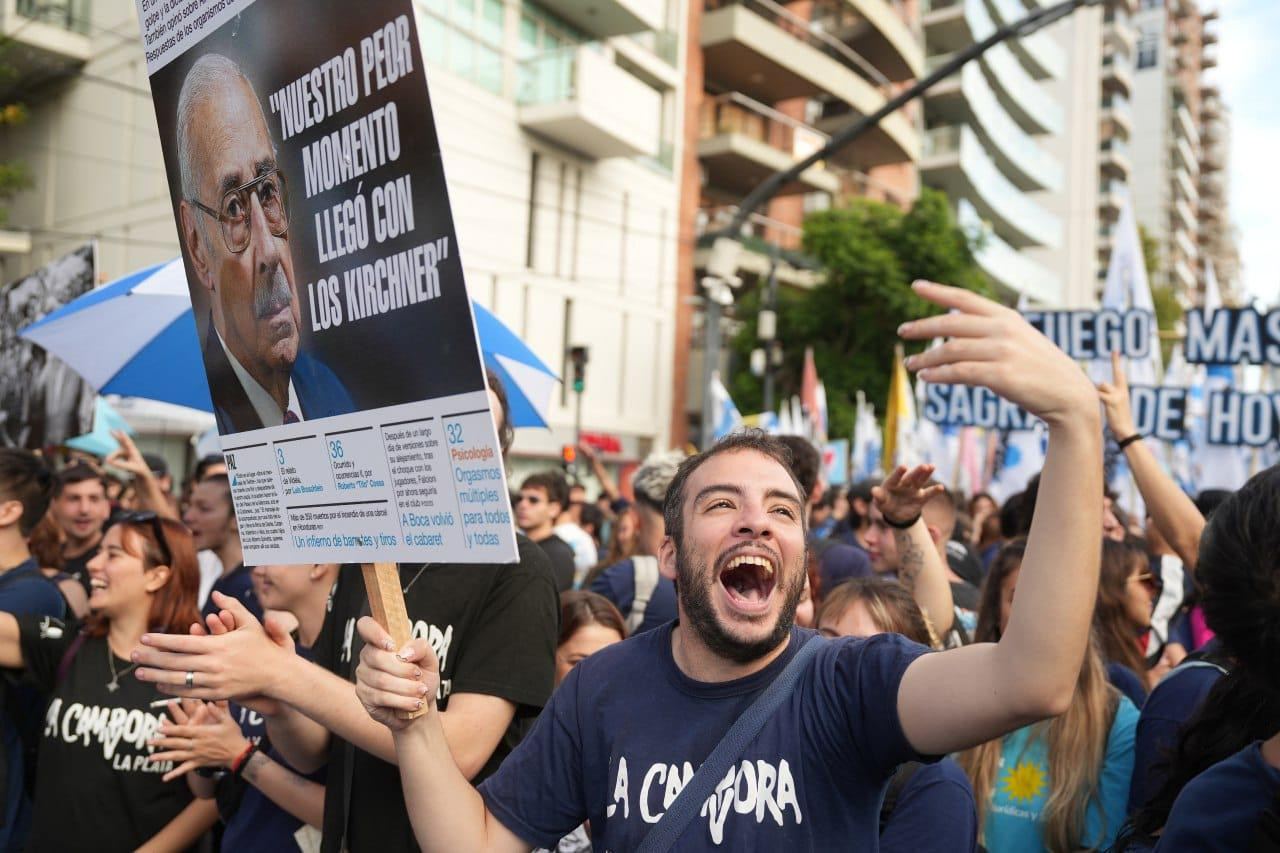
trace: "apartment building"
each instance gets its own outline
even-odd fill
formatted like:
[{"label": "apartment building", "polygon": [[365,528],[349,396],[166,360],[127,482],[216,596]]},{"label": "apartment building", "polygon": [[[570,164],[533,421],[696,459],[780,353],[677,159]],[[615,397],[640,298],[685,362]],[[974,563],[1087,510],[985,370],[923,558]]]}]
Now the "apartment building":
[{"label": "apartment building", "polygon": [[[1088,7],[1035,34],[997,45],[932,90],[926,98],[924,151],[920,166],[922,183],[945,190],[955,205],[959,223],[985,236],[976,259],[1007,301],[1026,299],[1039,305],[1073,307],[1090,305],[1097,240],[1096,213],[1098,189],[1094,180],[1080,181],[1074,176],[1098,174],[1100,108],[1096,73],[1100,60],[1101,10]],[[1019,0],[928,0],[923,18],[928,68],[938,67],[953,55],[1028,13]],[[1121,90],[1126,82],[1124,64],[1116,63],[1114,76]]]},{"label": "apartment building", "polygon": [[[1193,0],[1141,0],[1134,21],[1138,36],[1134,97],[1133,192],[1136,220],[1158,242],[1160,263],[1152,284],[1168,286],[1187,301],[1197,302],[1203,281],[1204,267],[1200,213],[1204,158],[1202,134],[1205,84],[1203,72],[1216,66],[1215,36],[1209,26],[1217,17],[1217,12],[1202,12]],[[1225,207],[1225,179],[1223,149],[1215,147],[1208,184],[1220,192],[1211,204],[1210,222],[1221,222],[1229,234],[1229,217]],[[1225,114],[1214,89],[1213,94],[1214,133],[1221,133],[1226,125],[1219,122]]]},{"label": "apartment building", "polygon": [[[677,321],[677,402],[673,411],[672,434],[683,439],[696,433],[703,396],[702,316],[698,281],[708,260],[711,233],[729,223],[740,200],[770,174],[789,167],[826,144],[831,133],[876,110],[923,73],[924,59],[916,0],[821,0],[784,4],[768,0],[703,0],[702,8],[691,11],[689,31],[702,49],[689,63],[686,141],[689,169],[685,191],[681,316]],[[773,274],[782,287],[809,288],[818,281],[813,265],[799,250],[803,215],[853,195],[866,195],[906,206],[918,194],[917,169],[922,144],[919,104],[912,104],[892,114],[837,155],[806,170],[766,206],[748,217],[738,272],[742,290],[761,286]]]},{"label": "apartment building", "polygon": [[[1201,150],[1199,192],[1199,225],[1202,274],[1206,274],[1211,264],[1226,301],[1238,305],[1243,299],[1238,230],[1230,219],[1230,183],[1231,114],[1215,84],[1206,83],[1201,86],[1200,128]],[[1206,44],[1215,43],[1216,39],[1211,31],[1206,36]]]},{"label": "apartment building", "polygon": [[1134,131],[1133,92],[1137,37],[1132,15],[1137,11],[1138,0],[1107,0],[1102,29],[1103,48],[1099,87],[1101,95],[1099,129],[1098,238],[1097,288],[1099,292],[1105,281],[1115,237],[1115,229],[1123,207],[1130,202],[1134,164],[1131,147]]},{"label": "apartment building", "polygon": [[[681,26],[687,7],[676,0],[413,0],[467,282],[473,297],[495,310],[551,367],[564,371],[568,347],[588,346],[589,357],[581,427],[600,436],[612,462],[628,463],[669,442],[677,275],[684,75]],[[0,158],[25,162],[33,185],[9,204],[8,226],[30,249],[0,258],[7,281],[89,239],[98,240],[100,272],[105,281],[178,254],[178,248],[133,0],[0,0],[0,29],[10,40],[1,59],[21,66],[17,92],[30,107],[30,121],[0,134]],[[545,466],[574,435],[575,395],[567,389],[552,403],[550,431],[526,430],[517,438],[515,470]]]}]

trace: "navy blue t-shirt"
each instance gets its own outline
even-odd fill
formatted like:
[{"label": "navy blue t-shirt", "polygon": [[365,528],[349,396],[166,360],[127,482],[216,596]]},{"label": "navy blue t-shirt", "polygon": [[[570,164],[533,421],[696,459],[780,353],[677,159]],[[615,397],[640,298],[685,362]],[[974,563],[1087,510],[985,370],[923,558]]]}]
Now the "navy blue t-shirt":
[{"label": "navy blue t-shirt", "polygon": [[1262,755],[1260,742],[1255,742],[1243,750],[1211,767],[1190,781],[1177,797],[1161,837],[1155,848],[1158,853],[1169,851],[1196,851],[1200,853],[1235,853],[1251,849],[1255,831],[1263,812],[1271,806],[1280,788],[1280,771],[1266,762]]},{"label": "navy blue t-shirt", "polygon": [[258,602],[252,583],[252,569],[242,564],[230,572],[217,579],[211,589],[210,594],[202,610],[202,616],[207,616],[220,610],[211,596],[214,591],[238,599],[260,622],[263,617],[263,612]]},{"label": "navy blue t-shirt", "polygon": [[[594,850],[634,850],[738,717],[785,666],[813,631],[793,628],[787,649],[759,673],[725,683],[702,683],[685,676],[673,661],[671,624],[604,649],[580,663],[556,691],[531,733],[479,789],[494,817],[527,843],[553,849],[560,838],[589,818]],[[918,755],[905,739],[897,714],[898,685],[908,665],[929,649],[888,633],[866,639],[840,638],[822,644],[791,692],[680,837],[679,850],[877,850],[880,806],[888,780],[901,762],[936,760]]]},{"label": "navy blue t-shirt", "polygon": [[[624,619],[629,617],[635,596],[635,572],[632,560],[626,559],[602,571],[589,586],[589,591],[597,593],[608,599],[618,608]],[[669,579],[660,575],[656,586],[646,607],[644,619],[635,633],[647,632],[677,618],[677,599],[674,583]]]},{"label": "navy blue t-shirt", "polygon": [[1176,744],[1179,730],[1193,715],[1222,674],[1220,669],[1203,661],[1187,661],[1175,668],[1152,691],[1142,708],[1135,736],[1133,772],[1127,810],[1132,814],[1158,792],[1164,781],[1166,774],[1163,764],[1169,752]]},{"label": "navy blue t-shirt", "polygon": [[1147,696],[1142,680],[1133,670],[1121,663],[1111,661],[1106,663],[1106,672],[1109,682],[1118,690],[1133,702],[1136,708],[1140,709],[1144,706]]},{"label": "navy blue t-shirt", "polygon": [[[303,822],[276,804],[255,786],[245,783],[245,791],[235,812],[227,821],[221,844],[221,850],[251,853],[276,853],[299,849],[294,834],[302,827]],[[245,737],[259,743],[263,743],[266,756],[291,772],[298,773],[280,754],[265,741],[266,727],[264,717],[232,702],[230,708]],[[324,785],[326,777],[326,767],[311,774],[298,774],[311,781]],[[308,660],[313,660],[310,648],[296,646],[298,654]]]},{"label": "navy blue t-shirt", "polygon": [[972,786],[966,774],[952,758],[946,758],[937,763],[921,767],[903,787],[896,804],[879,840],[881,853],[964,853],[977,849],[977,811]]},{"label": "navy blue t-shirt", "polygon": [[[14,707],[5,709],[1,731],[6,764],[4,813],[0,833],[0,850],[19,849],[31,820],[31,804],[24,787],[25,766],[22,733],[19,728],[19,719],[26,726],[28,738],[37,738],[42,727],[44,702],[39,693],[29,686],[18,686],[9,691],[7,698],[14,703]],[[43,575],[34,560],[30,558],[0,575],[0,611],[18,615],[36,615],[65,619],[65,601],[55,584]]]}]

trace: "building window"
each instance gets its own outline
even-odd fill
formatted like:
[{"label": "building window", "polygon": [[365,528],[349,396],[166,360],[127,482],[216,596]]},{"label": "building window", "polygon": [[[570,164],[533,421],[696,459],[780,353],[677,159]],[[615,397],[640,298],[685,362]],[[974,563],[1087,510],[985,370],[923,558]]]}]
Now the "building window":
[{"label": "building window", "polygon": [[420,18],[421,37],[426,61],[439,65],[497,94],[501,94],[503,74],[504,9],[502,0],[420,0],[418,6],[424,13]]},{"label": "building window", "polygon": [[1161,35],[1161,27],[1157,25],[1151,26],[1143,26],[1138,40],[1136,66],[1138,70],[1155,67],[1158,60],[1158,52]]}]

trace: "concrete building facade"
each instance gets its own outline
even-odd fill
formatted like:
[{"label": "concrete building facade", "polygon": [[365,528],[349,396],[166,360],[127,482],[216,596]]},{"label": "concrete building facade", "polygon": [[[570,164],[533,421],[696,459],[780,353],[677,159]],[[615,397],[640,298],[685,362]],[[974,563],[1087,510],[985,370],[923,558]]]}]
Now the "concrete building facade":
[{"label": "concrete building facade", "polygon": [[[706,0],[690,17],[689,31],[702,49],[688,60],[688,115],[697,124],[687,128],[687,167],[699,180],[686,179],[683,224],[688,239],[683,243],[676,362],[686,368],[673,411],[672,432],[679,440],[697,435],[703,396],[703,335],[700,278],[709,257],[710,234],[731,221],[738,201],[769,174],[791,166],[824,145],[832,132],[877,109],[924,72],[917,0],[803,0],[784,4],[768,0]],[[917,169],[922,143],[919,104],[897,110],[841,153],[808,169],[748,220],[737,275],[743,289],[761,286],[773,268],[781,286],[807,288],[817,283],[817,275],[799,249],[804,214],[851,196],[866,195],[906,206],[918,193]]]},{"label": "concrete building facade", "polygon": [[[586,345],[590,353],[581,428],[601,436],[611,462],[630,463],[669,441],[677,275],[684,81],[683,0],[599,0],[589,6],[564,0],[415,0],[414,5],[465,273],[472,297],[496,311],[551,367],[565,373],[568,347]],[[7,281],[91,238],[99,243],[99,273],[104,281],[178,254],[178,247],[133,0],[77,0],[60,19],[30,0],[0,0],[0,24],[16,43],[5,58],[20,59],[31,71],[16,90],[31,109],[29,122],[0,134],[0,158],[25,162],[33,186],[9,202],[8,227],[30,237],[30,250],[0,259]],[[550,431],[521,431],[514,468],[545,467],[574,436],[574,393],[566,391],[553,400]]]},{"label": "concrete building facade", "polygon": [[[926,135],[921,170],[923,183],[945,190],[955,205],[959,223],[985,235],[976,260],[1008,301],[1024,298],[1046,306],[1078,306],[1090,304],[1097,238],[1096,219],[1097,189],[1093,181],[1077,181],[1075,175],[1097,173],[1099,105],[1096,86],[1102,12],[1086,8],[1036,34],[998,45],[930,92],[925,103]],[[929,67],[937,67],[957,52],[1026,15],[1026,7],[1015,0],[932,0],[925,4],[923,21]]]},{"label": "concrete building facade", "polygon": [[[1134,162],[1133,193],[1136,220],[1157,242],[1160,262],[1152,284],[1168,286],[1186,302],[1198,302],[1206,267],[1205,244],[1213,243],[1217,260],[1234,276],[1235,268],[1231,262],[1229,212],[1226,207],[1225,149],[1220,142],[1229,136],[1221,100],[1212,86],[1206,86],[1204,72],[1216,66],[1215,37],[1211,24],[1217,17],[1216,11],[1202,11],[1193,0],[1141,0],[1134,21],[1138,39],[1134,97]],[[1205,159],[1203,133],[1206,103],[1215,140],[1211,155]],[[1201,215],[1202,187],[1208,187],[1212,196],[1205,217]],[[1213,237],[1205,241],[1201,222],[1213,229]]]}]

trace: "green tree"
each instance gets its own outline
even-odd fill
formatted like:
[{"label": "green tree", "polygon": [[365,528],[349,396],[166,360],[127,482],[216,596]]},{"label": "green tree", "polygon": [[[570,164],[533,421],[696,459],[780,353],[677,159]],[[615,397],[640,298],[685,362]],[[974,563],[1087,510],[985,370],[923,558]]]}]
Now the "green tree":
[{"label": "green tree", "polygon": [[[1159,267],[1159,243],[1143,226],[1139,225],[1139,235],[1145,268],[1151,287],[1152,296],[1158,329],[1163,332],[1175,332],[1183,316],[1183,308],[1172,285],[1168,284],[1155,284]],[[1167,365],[1171,356],[1174,340],[1170,337],[1164,337],[1161,342],[1163,363]]]},{"label": "green tree", "polygon": [[[901,323],[936,311],[910,290],[911,281],[924,278],[990,294],[990,283],[973,261],[974,239],[957,226],[944,195],[926,188],[909,211],[871,199],[852,199],[846,206],[811,215],[804,224],[804,249],[820,263],[825,281],[810,292],[782,292],[778,303],[778,334],[786,352],[784,363],[775,373],[779,397],[799,392],[805,347],[813,346],[816,365],[826,387],[829,410],[829,433],[834,436],[848,436],[853,428],[855,391],[862,389],[881,411],[886,401],[897,328]],[[760,306],[759,293],[747,293],[737,306],[736,316],[744,322],[732,343],[736,366],[744,366],[757,343],[755,318]],[[734,370],[729,389],[742,412],[759,411],[761,404],[760,380],[745,369]]]},{"label": "green tree", "polygon": [[[19,191],[30,187],[32,183],[27,169],[24,163],[15,160],[0,162],[0,200],[6,201],[12,198]],[[28,113],[24,105],[20,103],[0,104],[0,127],[11,127],[21,123],[27,119]],[[7,221],[8,211],[6,207],[0,205],[0,226]]]}]

